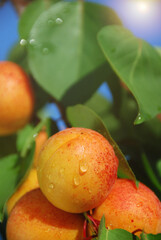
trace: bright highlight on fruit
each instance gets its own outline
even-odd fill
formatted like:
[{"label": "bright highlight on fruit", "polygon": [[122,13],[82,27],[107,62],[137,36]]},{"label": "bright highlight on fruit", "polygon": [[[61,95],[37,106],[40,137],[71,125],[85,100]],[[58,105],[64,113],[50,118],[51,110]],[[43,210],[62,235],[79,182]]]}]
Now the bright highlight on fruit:
[{"label": "bright highlight on fruit", "polygon": [[42,191],[49,201],[55,206],[67,212],[79,213],[87,211],[94,208],[102,203],[106,198],[111,188],[115,181],[117,176],[118,160],[112,147],[106,139],[99,133],[89,129],[79,128],[70,128],[57,133],[49,138],[43,147],[39,155],[37,171],[39,184]]},{"label": "bright highlight on fruit", "polygon": [[33,111],[34,105],[34,100],[33,93],[29,80],[28,76],[26,74],[20,66],[12,62],[4,61],[5,62],[0,62],[0,97],[1,95],[0,104],[0,136],[13,134],[14,133],[26,125],[29,121],[31,117]]},{"label": "bright highlight on fruit", "polygon": [[7,236],[7,240],[65,240],[69,239],[70,240],[83,240],[83,225],[84,219],[82,215],[69,213],[63,211],[55,207],[45,198],[40,189],[36,189],[24,195],[17,203],[11,212],[7,224],[7,231],[6,229]]},{"label": "bright highlight on fruit", "polygon": [[117,179],[110,193],[104,202],[98,207],[94,211],[92,217],[98,220],[102,220],[101,219],[104,214],[106,221],[106,226],[110,229],[122,228],[128,231],[137,235],[140,235],[141,232],[156,234],[161,233],[161,203],[157,197],[148,187],[141,183],[139,183],[139,187],[136,189],[135,183],[127,179]]}]

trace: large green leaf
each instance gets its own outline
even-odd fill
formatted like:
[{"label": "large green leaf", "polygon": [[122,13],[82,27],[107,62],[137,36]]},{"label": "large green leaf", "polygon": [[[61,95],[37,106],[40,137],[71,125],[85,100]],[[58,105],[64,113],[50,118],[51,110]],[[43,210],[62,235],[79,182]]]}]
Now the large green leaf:
[{"label": "large green leaf", "polygon": [[155,234],[150,234],[142,233],[141,236],[141,240],[160,240],[161,238],[161,234],[153,235]]},{"label": "large green leaf", "polygon": [[13,154],[11,155],[7,155],[9,156],[0,159],[0,223],[3,219],[4,207],[5,203],[7,200],[11,195],[14,192],[16,184],[17,184],[17,178],[19,171],[18,160],[18,156],[17,154]]},{"label": "large green leaf", "polygon": [[9,197],[13,194],[17,187],[26,176],[31,166],[34,154],[35,148],[35,144],[33,143],[28,152],[24,158],[20,158],[18,154],[12,154],[0,159],[0,223],[3,219],[4,211],[5,204]]},{"label": "large green leaf", "polygon": [[46,1],[42,0],[36,0],[29,4],[25,9],[22,15],[21,16],[19,23],[19,33],[21,38],[25,41],[27,40],[31,29],[33,25],[37,19],[41,14],[42,12],[46,10],[54,3],[58,2],[60,0],[50,0]]},{"label": "large green leaf", "polygon": [[128,30],[120,26],[107,26],[102,29],[99,33],[98,38],[99,43],[108,61],[111,65],[113,69],[121,79],[128,87],[131,91],[135,97],[138,103],[139,107],[139,113],[136,122],[137,124],[154,117],[161,112],[161,58],[157,51],[151,46],[146,42],[142,40],[137,38]]},{"label": "large green leaf", "polygon": [[112,138],[109,133],[107,129],[99,116],[93,111],[87,107],[79,104],[71,107],[69,107],[67,109],[67,117],[69,122],[70,122],[73,127],[82,127],[92,129],[99,132],[100,133],[108,140],[113,147],[116,154],[119,160],[119,167],[118,172],[119,176],[128,178],[133,180],[136,181],[135,176],[130,167],[124,156],[116,143]]},{"label": "large green leaf", "polygon": [[[120,24],[120,21],[115,13],[109,8],[97,4],[81,1],[77,2],[60,2],[55,4],[41,14],[36,21],[31,30],[28,42],[31,43],[27,45],[29,56],[29,65],[34,77],[41,86],[49,93],[58,99],[66,98],[66,95],[71,95],[71,87],[74,93],[75,89],[80,90],[80,84],[84,85],[83,90],[89,94],[97,89],[98,85],[102,82],[100,75],[102,72],[101,64],[105,63],[105,59],[98,45],[96,37],[98,31],[104,26],[110,24]],[[93,81],[86,83],[88,74]],[[96,70],[100,71],[96,79]],[[83,98],[84,94],[79,94],[79,98]],[[95,75],[90,75],[93,71]],[[77,88],[77,83],[79,83],[79,87]]]}]

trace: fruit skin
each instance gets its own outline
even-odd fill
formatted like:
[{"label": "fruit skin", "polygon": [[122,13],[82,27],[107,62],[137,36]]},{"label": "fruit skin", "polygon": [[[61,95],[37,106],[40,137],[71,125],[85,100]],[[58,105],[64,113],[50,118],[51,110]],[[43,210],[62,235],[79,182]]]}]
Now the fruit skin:
[{"label": "fruit skin", "polygon": [[37,173],[36,169],[31,169],[28,176],[27,177],[24,181],[18,188],[16,191],[10,198],[7,202],[7,212],[9,215],[11,211],[14,206],[19,199],[26,193],[32,190],[33,189],[38,188],[39,186],[37,178]]},{"label": "fruit skin", "polygon": [[[138,229],[144,230],[144,232],[149,233],[156,234],[161,233],[161,203],[155,194],[146,186],[140,182],[137,190],[134,182],[127,179],[117,179],[110,193],[105,201],[98,207],[94,211],[92,216],[99,221],[104,214],[106,221],[106,226],[111,229],[120,228],[124,229],[130,232],[133,232]],[[136,233],[136,235],[140,235],[141,231]]]},{"label": "fruit skin", "polygon": [[83,239],[83,225],[84,219],[82,215],[78,214],[74,214],[65,212],[53,206],[45,197],[39,189],[36,189],[29,192],[22,197],[17,203],[11,212],[7,224],[6,232],[7,234],[7,240],[54,240],[79,240]]},{"label": "fruit skin", "polygon": [[20,66],[12,62],[6,61],[2,61],[4,62],[0,62],[0,94],[1,98],[0,103],[0,136],[9,135],[14,133],[18,130],[25,126],[29,121],[33,112],[34,104],[34,98],[32,89],[29,80],[28,76],[26,74]]},{"label": "fruit skin", "polygon": [[87,211],[101,204],[106,198],[117,176],[118,160],[111,145],[109,143],[101,134],[92,130],[83,128],[68,128],[50,137],[43,147],[39,155],[37,172],[39,184],[42,191],[49,201],[55,206],[67,212],[79,213]]}]

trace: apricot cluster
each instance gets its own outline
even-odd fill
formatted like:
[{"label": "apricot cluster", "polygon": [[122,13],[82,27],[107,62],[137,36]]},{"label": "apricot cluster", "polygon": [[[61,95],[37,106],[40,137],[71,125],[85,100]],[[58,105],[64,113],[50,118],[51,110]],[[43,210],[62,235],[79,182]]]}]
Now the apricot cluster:
[{"label": "apricot cluster", "polygon": [[[46,138],[42,141],[36,141],[41,143],[41,150],[37,150],[36,159],[33,167],[36,167],[38,182],[37,189],[28,192],[22,197],[17,202],[10,213],[7,224],[7,240],[39,240],[43,239],[66,240],[84,240],[84,221],[83,212],[92,212],[90,216],[94,221],[98,223],[104,214],[106,221],[106,227],[109,229],[121,228],[138,235],[143,231],[150,233],[156,234],[161,232],[161,203],[154,193],[147,187],[140,182],[138,189],[133,181],[126,179],[117,179],[118,160],[112,147],[108,141],[99,133],[89,129],[81,128],[69,128],[57,133],[48,139]],[[89,236],[94,234],[88,231]]]}]

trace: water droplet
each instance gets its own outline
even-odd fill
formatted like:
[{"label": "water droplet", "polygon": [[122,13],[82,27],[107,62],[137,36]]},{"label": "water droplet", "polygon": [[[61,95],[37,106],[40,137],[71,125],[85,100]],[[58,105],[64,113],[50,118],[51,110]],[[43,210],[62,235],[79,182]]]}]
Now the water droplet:
[{"label": "water droplet", "polygon": [[35,133],[33,136],[33,138],[37,138],[36,137],[38,134],[39,133]]},{"label": "water droplet", "polygon": [[52,176],[50,173],[48,176],[49,181],[50,179],[51,181]]},{"label": "water droplet", "polygon": [[86,173],[88,169],[88,165],[86,161],[82,160],[84,161],[80,161],[80,166],[79,167],[81,175],[82,174]]},{"label": "water droplet", "polygon": [[47,48],[43,48],[42,52],[44,53],[42,54],[46,54],[45,55],[49,53],[49,49]]},{"label": "water droplet", "polygon": [[55,22],[51,19],[48,20],[48,25],[52,26],[54,23]]},{"label": "water droplet", "polygon": [[141,114],[139,113],[135,121],[135,123],[137,123],[138,124],[143,122],[144,120]]},{"label": "water droplet", "polygon": [[91,193],[93,192],[89,189],[88,192]]},{"label": "water droplet", "polygon": [[35,45],[35,41],[36,43],[35,39],[30,39],[29,43],[31,44],[29,45],[33,45],[31,46]]},{"label": "water droplet", "polygon": [[42,52],[44,53],[42,54],[47,54],[49,50],[47,49],[49,48],[43,48]]},{"label": "water droplet", "polygon": [[138,204],[135,206],[140,207],[144,204],[142,202],[138,202],[140,203],[136,203]]},{"label": "water droplet", "polygon": [[49,186],[50,189],[53,189],[54,188],[54,184],[52,183],[50,183]]},{"label": "water droplet", "polygon": [[27,40],[23,39],[20,40],[20,45],[23,46],[25,46],[27,44]]},{"label": "water droplet", "polygon": [[64,172],[64,171],[63,167],[61,170],[60,168],[60,176],[63,176]]},{"label": "water droplet", "polygon": [[60,18],[57,18],[56,21],[57,24],[62,24],[63,22],[64,21]]},{"label": "water droplet", "polygon": [[75,176],[74,179],[74,185],[77,186],[79,185],[81,181],[80,176]]}]

